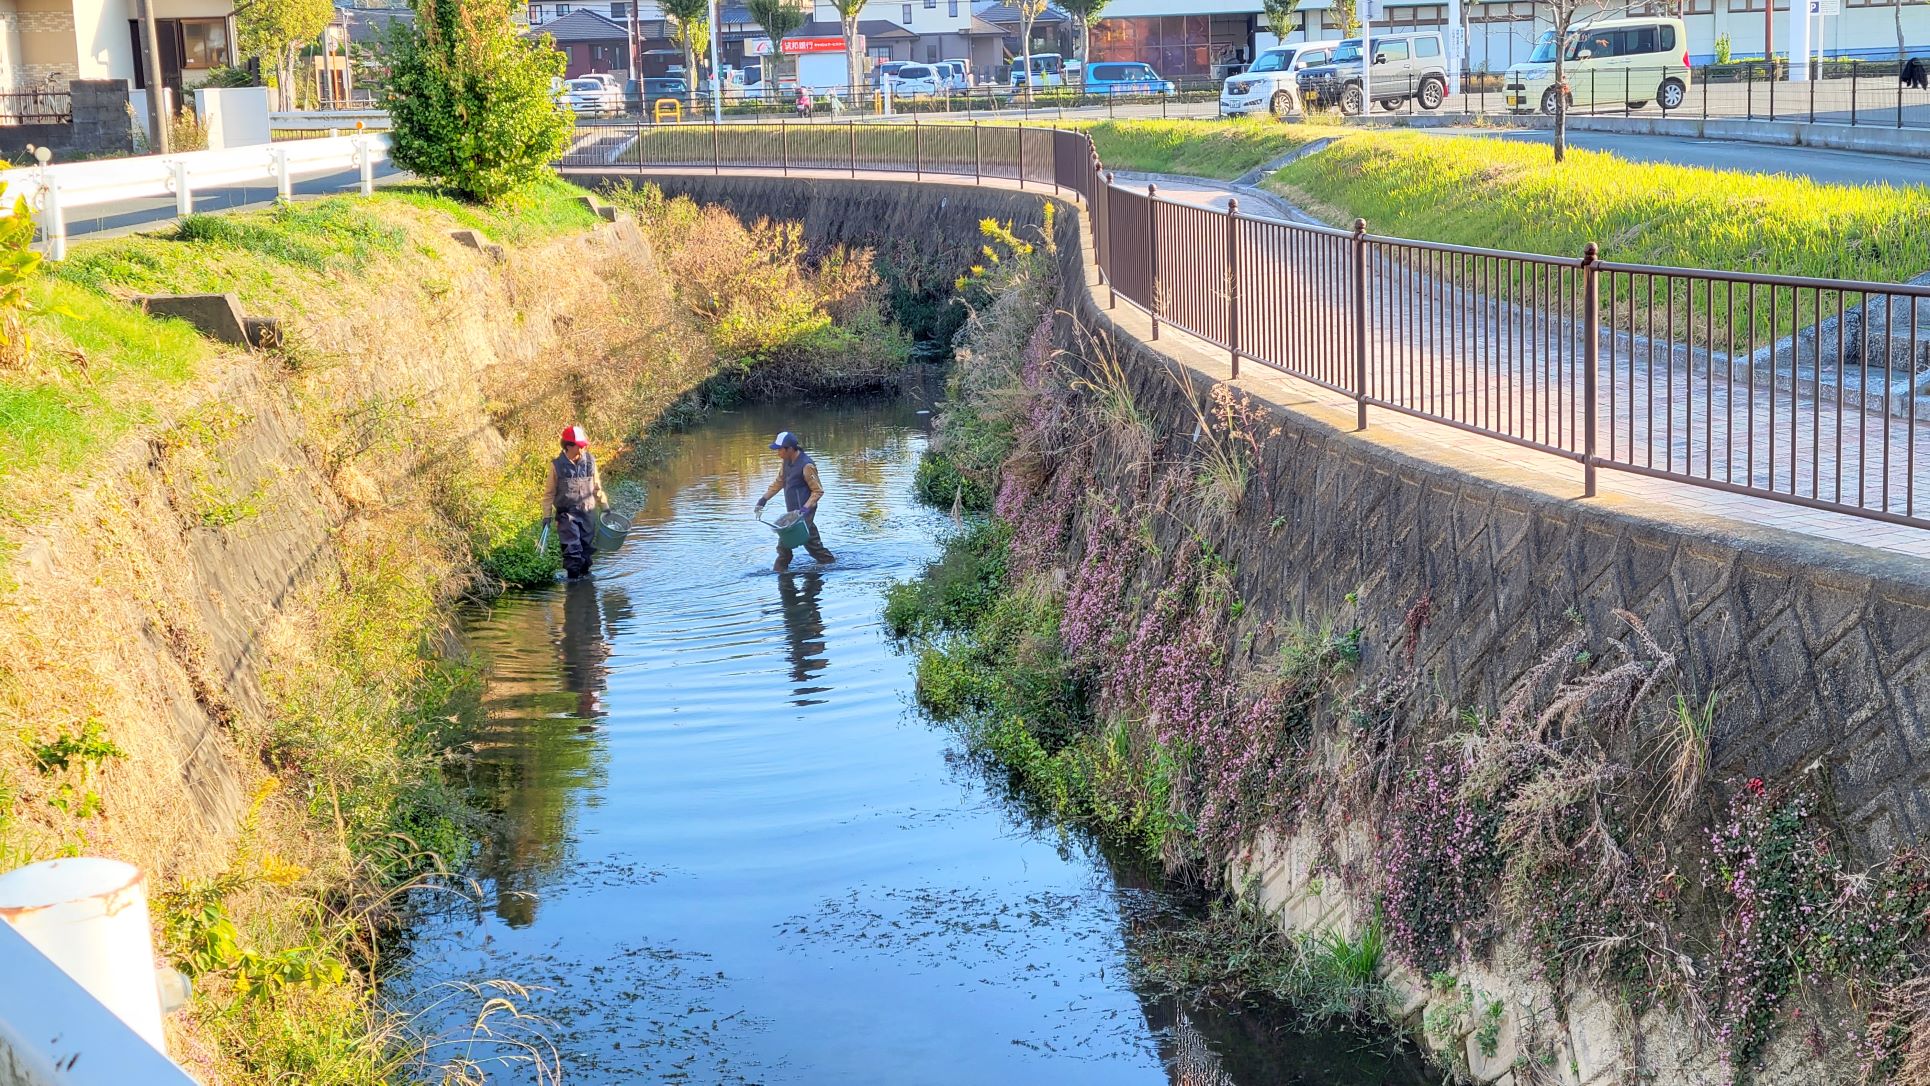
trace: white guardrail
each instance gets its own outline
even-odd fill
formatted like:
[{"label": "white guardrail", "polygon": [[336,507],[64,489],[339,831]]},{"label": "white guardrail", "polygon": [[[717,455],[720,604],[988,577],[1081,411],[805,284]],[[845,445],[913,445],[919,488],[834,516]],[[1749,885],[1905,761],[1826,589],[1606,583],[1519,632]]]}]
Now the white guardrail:
[{"label": "white guardrail", "polygon": [[296,179],[357,169],[363,195],[372,193],[375,166],[388,160],[389,136],[366,132],[348,136],[298,140],[223,150],[46,165],[0,171],[0,214],[10,213],[17,198],[25,197],[37,221],[47,257],[56,261],[66,257],[66,216],[77,209],[173,197],[178,215],[192,214],[194,192],[272,182],[281,198],[290,198]]},{"label": "white guardrail", "polygon": [[269,114],[269,128],[276,131],[347,131],[359,128],[369,130],[388,130],[391,126],[388,111],[369,107],[364,109],[275,112]]},{"label": "white guardrail", "polygon": [[194,1086],[194,1080],[4,921],[0,921],[0,1082],[22,1086]]}]

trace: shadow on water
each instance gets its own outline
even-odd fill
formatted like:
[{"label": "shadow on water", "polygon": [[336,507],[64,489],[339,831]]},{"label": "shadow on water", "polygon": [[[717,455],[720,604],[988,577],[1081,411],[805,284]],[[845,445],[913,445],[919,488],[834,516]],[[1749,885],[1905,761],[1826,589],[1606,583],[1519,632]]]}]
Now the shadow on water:
[{"label": "shadow on water", "polygon": [[[444,982],[507,978],[538,987],[530,1002],[566,1059],[566,1081],[594,1083],[974,1083],[1405,1084],[1422,1082],[1411,1064],[1358,1037],[1294,1032],[1279,1014],[1190,1013],[1134,990],[1125,955],[1125,928],[1173,904],[1142,878],[1109,864],[1091,844],[1026,817],[948,734],[923,722],[910,706],[912,660],[894,651],[878,622],[883,588],[929,561],[948,521],[910,498],[926,420],[912,399],[783,411],[761,408],[727,414],[670,441],[644,476],[648,497],[624,549],[600,562],[593,579],[500,599],[465,616],[464,639],[484,670],[467,781],[494,823],[472,866],[489,899],[473,911],[422,909],[389,992],[401,1008],[427,1006]],[[778,428],[798,431],[818,461],[828,491],[819,522],[838,562],[772,573],[772,535],[749,511],[777,469],[767,443]],[[503,1065],[492,1081],[535,1082],[526,1066]]]}]

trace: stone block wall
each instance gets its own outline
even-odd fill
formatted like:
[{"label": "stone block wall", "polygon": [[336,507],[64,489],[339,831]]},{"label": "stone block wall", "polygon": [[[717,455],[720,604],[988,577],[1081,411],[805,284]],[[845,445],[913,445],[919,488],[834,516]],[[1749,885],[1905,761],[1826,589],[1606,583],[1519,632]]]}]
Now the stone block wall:
[{"label": "stone block wall", "polygon": [[17,162],[31,162],[26,150],[30,146],[51,148],[56,162],[80,159],[131,155],[134,150],[134,124],[129,109],[129,93],[124,80],[73,80],[69,85],[72,103],[72,121],[60,124],[40,123],[0,126],[0,155]]}]

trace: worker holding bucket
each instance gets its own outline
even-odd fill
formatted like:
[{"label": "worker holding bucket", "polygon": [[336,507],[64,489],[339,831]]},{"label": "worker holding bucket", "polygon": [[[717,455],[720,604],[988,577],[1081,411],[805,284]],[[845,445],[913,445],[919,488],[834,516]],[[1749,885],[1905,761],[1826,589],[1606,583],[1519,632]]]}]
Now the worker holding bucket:
[{"label": "worker holding bucket", "polygon": [[755,506],[756,513],[760,514],[770,499],[782,491],[788,513],[773,526],[777,531],[777,556],[773,569],[780,572],[788,568],[795,549],[801,545],[821,564],[834,561],[835,557],[822,543],[814,516],[816,508],[824,493],[815,463],[802,449],[796,436],[787,430],[779,433],[769,447],[779,455],[782,462],[777,476]]}]

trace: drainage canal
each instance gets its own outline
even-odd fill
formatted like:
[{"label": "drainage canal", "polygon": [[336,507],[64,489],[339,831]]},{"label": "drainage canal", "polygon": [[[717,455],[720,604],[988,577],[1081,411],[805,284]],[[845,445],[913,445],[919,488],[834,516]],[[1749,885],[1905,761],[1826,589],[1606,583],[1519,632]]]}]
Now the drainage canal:
[{"label": "drainage canal", "polygon": [[[1354,1086],[1422,1082],[1414,1064],[1355,1034],[1298,1032],[1281,1015],[1188,1011],[1134,988],[1124,932],[1173,904],[1079,836],[1026,817],[943,730],[924,723],[911,703],[912,659],[895,653],[879,622],[882,590],[930,560],[948,519],[911,499],[913,474],[926,437],[915,399],[784,412],[759,407],[725,415],[675,439],[646,477],[649,499],[624,550],[604,560],[593,579],[506,597],[468,618],[464,637],[485,671],[470,780],[497,823],[473,864],[484,906],[427,912],[416,921],[390,992],[432,1027],[466,1036],[478,1004],[448,997],[450,984],[506,979],[535,987],[526,1002],[561,1055],[566,1083],[1156,1083]],[[794,429],[817,458],[828,491],[820,522],[838,562],[820,572],[801,552],[791,574],[772,574],[770,533],[749,512],[777,467],[769,435]],[[527,1062],[489,1066],[491,1082],[547,1083]],[[500,1012],[488,1029],[508,1038],[519,1033]]]}]

